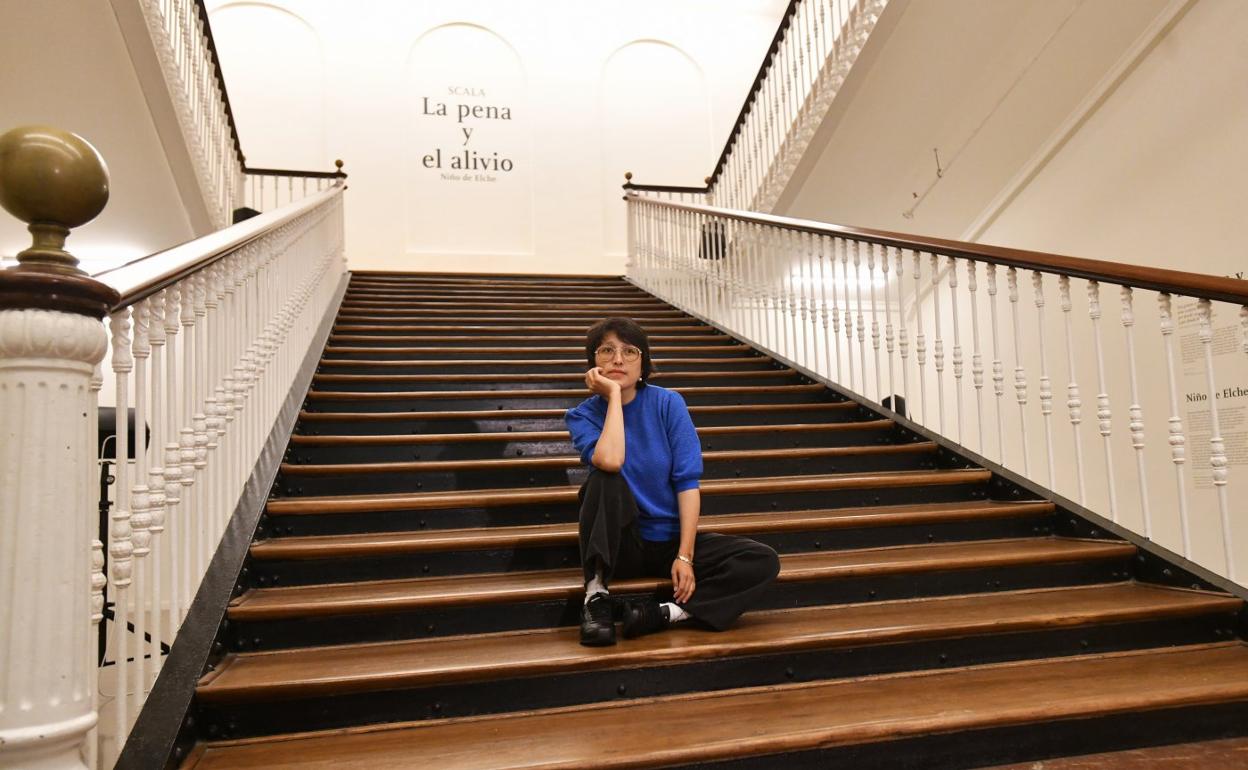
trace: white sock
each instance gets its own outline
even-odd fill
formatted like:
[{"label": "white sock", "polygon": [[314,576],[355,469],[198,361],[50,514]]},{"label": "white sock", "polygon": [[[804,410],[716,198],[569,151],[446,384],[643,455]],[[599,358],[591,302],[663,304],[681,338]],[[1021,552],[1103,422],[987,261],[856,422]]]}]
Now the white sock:
[{"label": "white sock", "polygon": [[666,602],[660,605],[668,610],[669,622],[674,623],[686,620],[691,616],[682,607],[672,602]]},{"label": "white sock", "polygon": [[600,572],[593,577],[586,585],[585,590],[585,604],[595,595],[600,594],[606,595],[609,593],[607,587],[602,581]]}]

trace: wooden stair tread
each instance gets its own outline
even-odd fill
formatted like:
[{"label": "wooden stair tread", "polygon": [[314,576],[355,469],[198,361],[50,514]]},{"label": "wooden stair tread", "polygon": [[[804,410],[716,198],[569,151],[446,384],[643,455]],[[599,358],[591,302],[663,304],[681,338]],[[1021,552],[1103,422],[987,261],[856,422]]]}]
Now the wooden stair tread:
[{"label": "wooden stair tread", "polygon": [[[295,464],[283,463],[280,467],[283,474],[292,476],[335,475],[381,473],[413,473],[526,469],[559,469],[580,467],[583,463],[578,455],[551,455],[549,456],[451,460],[424,460],[389,462],[316,464]],[[709,462],[772,459],[801,459],[929,454],[938,451],[938,444],[929,441],[904,444],[764,449],[720,450],[702,451],[702,459]]]},{"label": "wooden stair tread", "polygon": [[[577,487],[569,485],[440,492],[318,496],[270,499],[266,505],[268,512],[277,514],[371,512],[391,510],[426,510],[457,507],[485,508],[522,504],[566,503],[577,500]],[[867,488],[883,485],[898,486],[920,486],[934,484],[964,484],[985,482],[991,478],[991,471],[979,469],[962,470],[914,471],[884,471],[868,473],[823,474],[703,480],[701,484],[702,495],[747,494],[766,492],[825,491],[836,489]]]},{"label": "wooden stair tread", "polygon": [[575,629],[560,628],[232,655],[202,681],[196,695],[207,703],[320,695],[612,668],[672,664],[723,657],[896,642],[933,637],[980,633],[1009,633],[1023,630],[1180,617],[1216,612],[1234,613],[1244,602],[1232,596],[1125,583],[848,605],[839,605],[748,613],[730,631],[718,634],[680,625],[666,633],[624,641],[610,649],[580,647]]},{"label": "wooden stair tread", "polygon": [[[560,569],[253,589],[232,600],[227,616],[239,620],[370,613],[522,601],[573,599],[583,594],[583,580],[578,570]],[[782,555],[778,582],[787,582],[1003,566],[1127,558],[1136,551],[1134,545],[1113,541],[1091,541],[1048,537],[942,544],[911,545]],[[613,582],[612,588],[620,594],[654,591],[670,584],[667,579],[638,578]]]},{"label": "wooden stair tread", "polygon": [[[292,435],[290,444],[300,446],[327,446],[344,445],[367,446],[507,441],[512,442],[571,442],[567,430],[549,431],[520,431],[473,433],[431,434],[326,435]],[[696,432],[703,437],[727,435],[828,432],[885,430],[894,426],[894,420],[879,419],[851,422],[823,423],[790,423],[775,425],[742,425],[698,427]]]},{"label": "wooden stair tread", "polygon": [[[306,399],[315,400],[390,400],[425,399],[550,398],[568,398],[587,397],[587,391],[582,387],[562,389],[536,388],[532,389],[431,391],[339,391],[309,390]],[[826,390],[824,385],[817,384],[800,385],[684,386],[669,388],[683,395],[748,395],[768,393],[820,393]]]},{"label": "wooden stair tread", "polygon": [[[545,409],[471,410],[454,410],[382,412],[312,412],[304,411],[300,413],[299,420],[330,422],[355,421],[459,420],[540,419],[562,419],[567,410],[560,408]],[[688,407],[692,415],[769,413],[784,411],[808,412],[819,411],[846,411],[858,408],[858,403],[851,401],[830,401],[795,404],[694,405]]]},{"label": "wooden stair tread", "polygon": [[[335,558],[451,550],[456,549],[473,550],[576,543],[578,526],[575,522],[550,524],[485,527],[276,538],[253,543],[249,553],[257,559]],[[919,525],[961,520],[1038,516],[1054,512],[1055,504],[1045,501],[1019,503],[978,501],[905,505],[849,507],[781,512],[772,511],[704,516],[699,523],[699,531],[730,533],[760,533],[862,527]]]},{"label": "wooden stair tread", "polygon": [[[421,722],[209,744],[192,765],[205,770],[270,767],[275,760],[287,767],[343,767],[359,761],[376,770],[422,766],[447,770],[523,768],[530,770],[650,767],[853,744],[945,732],[1248,699],[1248,649],[1238,642],[1002,664],[817,683],[753,688],[489,716]],[[638,740],[638,736],[679,736],[678,740]]]}]

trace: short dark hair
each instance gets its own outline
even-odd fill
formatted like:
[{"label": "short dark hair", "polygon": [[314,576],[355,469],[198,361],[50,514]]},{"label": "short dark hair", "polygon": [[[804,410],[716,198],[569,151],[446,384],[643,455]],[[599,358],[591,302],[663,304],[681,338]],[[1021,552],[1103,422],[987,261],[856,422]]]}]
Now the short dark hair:
[{"label": "short dark hair", "polygon": [[642,352],[642,361],[641,382],[637,385],[642,388],[646,380],[654,370],[648,336],[644,329],[632,319],[625,317],[608,317],[597,322],[586,332],[586,355],[588,364],[592,367],[596,365],[596,351],[608,333],[614,333],[622,341],[637,347]]}]

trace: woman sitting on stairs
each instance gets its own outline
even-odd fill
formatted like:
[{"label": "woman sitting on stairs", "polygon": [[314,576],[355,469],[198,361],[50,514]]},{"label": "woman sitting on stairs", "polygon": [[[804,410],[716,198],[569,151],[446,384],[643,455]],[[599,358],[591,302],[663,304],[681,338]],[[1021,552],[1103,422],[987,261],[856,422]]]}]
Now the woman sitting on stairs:
[{"label": "woman sitting on stairs", "polygon": [[699,479],[703,470],[700,443],[683,398],[678,393],[644,382],[653,370],[647,333],[631,319],[617,317],[602,320],[588,330],[586,386],[594,395],[567,412],[564,418],[581,459],[592,469],[580,492],[580,550],[586,585],[581,627],[581,644],[595,646],[615,644],[613,606],[607,587],[613,579],[646,576],[672,578],[673,599],[661,604],[653,598],[624,604],[622,632],[627,639],[661,630],[672,624],[691,619],[722,631],[758,599],[779,572],[779,557],[770,547],[745,538],[697,531],[700,508]]}]

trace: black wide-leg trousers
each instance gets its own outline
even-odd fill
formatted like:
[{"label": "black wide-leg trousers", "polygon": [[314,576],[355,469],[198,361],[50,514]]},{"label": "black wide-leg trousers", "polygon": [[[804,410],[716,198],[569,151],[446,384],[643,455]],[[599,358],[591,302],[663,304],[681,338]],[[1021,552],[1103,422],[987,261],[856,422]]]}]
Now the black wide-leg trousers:
[{"label": "black wide-leg trousers", "polygon": [[[599,564],[606,585],[614,578],[649,577],[669,577],[679,546],[679,539],[663,542],[646,541],[641,536],[637,520],[639,513],[635,499],[622,475],[594,469],[580,491],[580,550],[586,583],[593,578]],[[714,533],[700,533],[696,537],[693,568],[696,582],[694,596],[682,605],[691,616],[717,630],[724,630],[757,601],[779,572],[779,559],[775,551],[768,546],[746,538]]]}]

